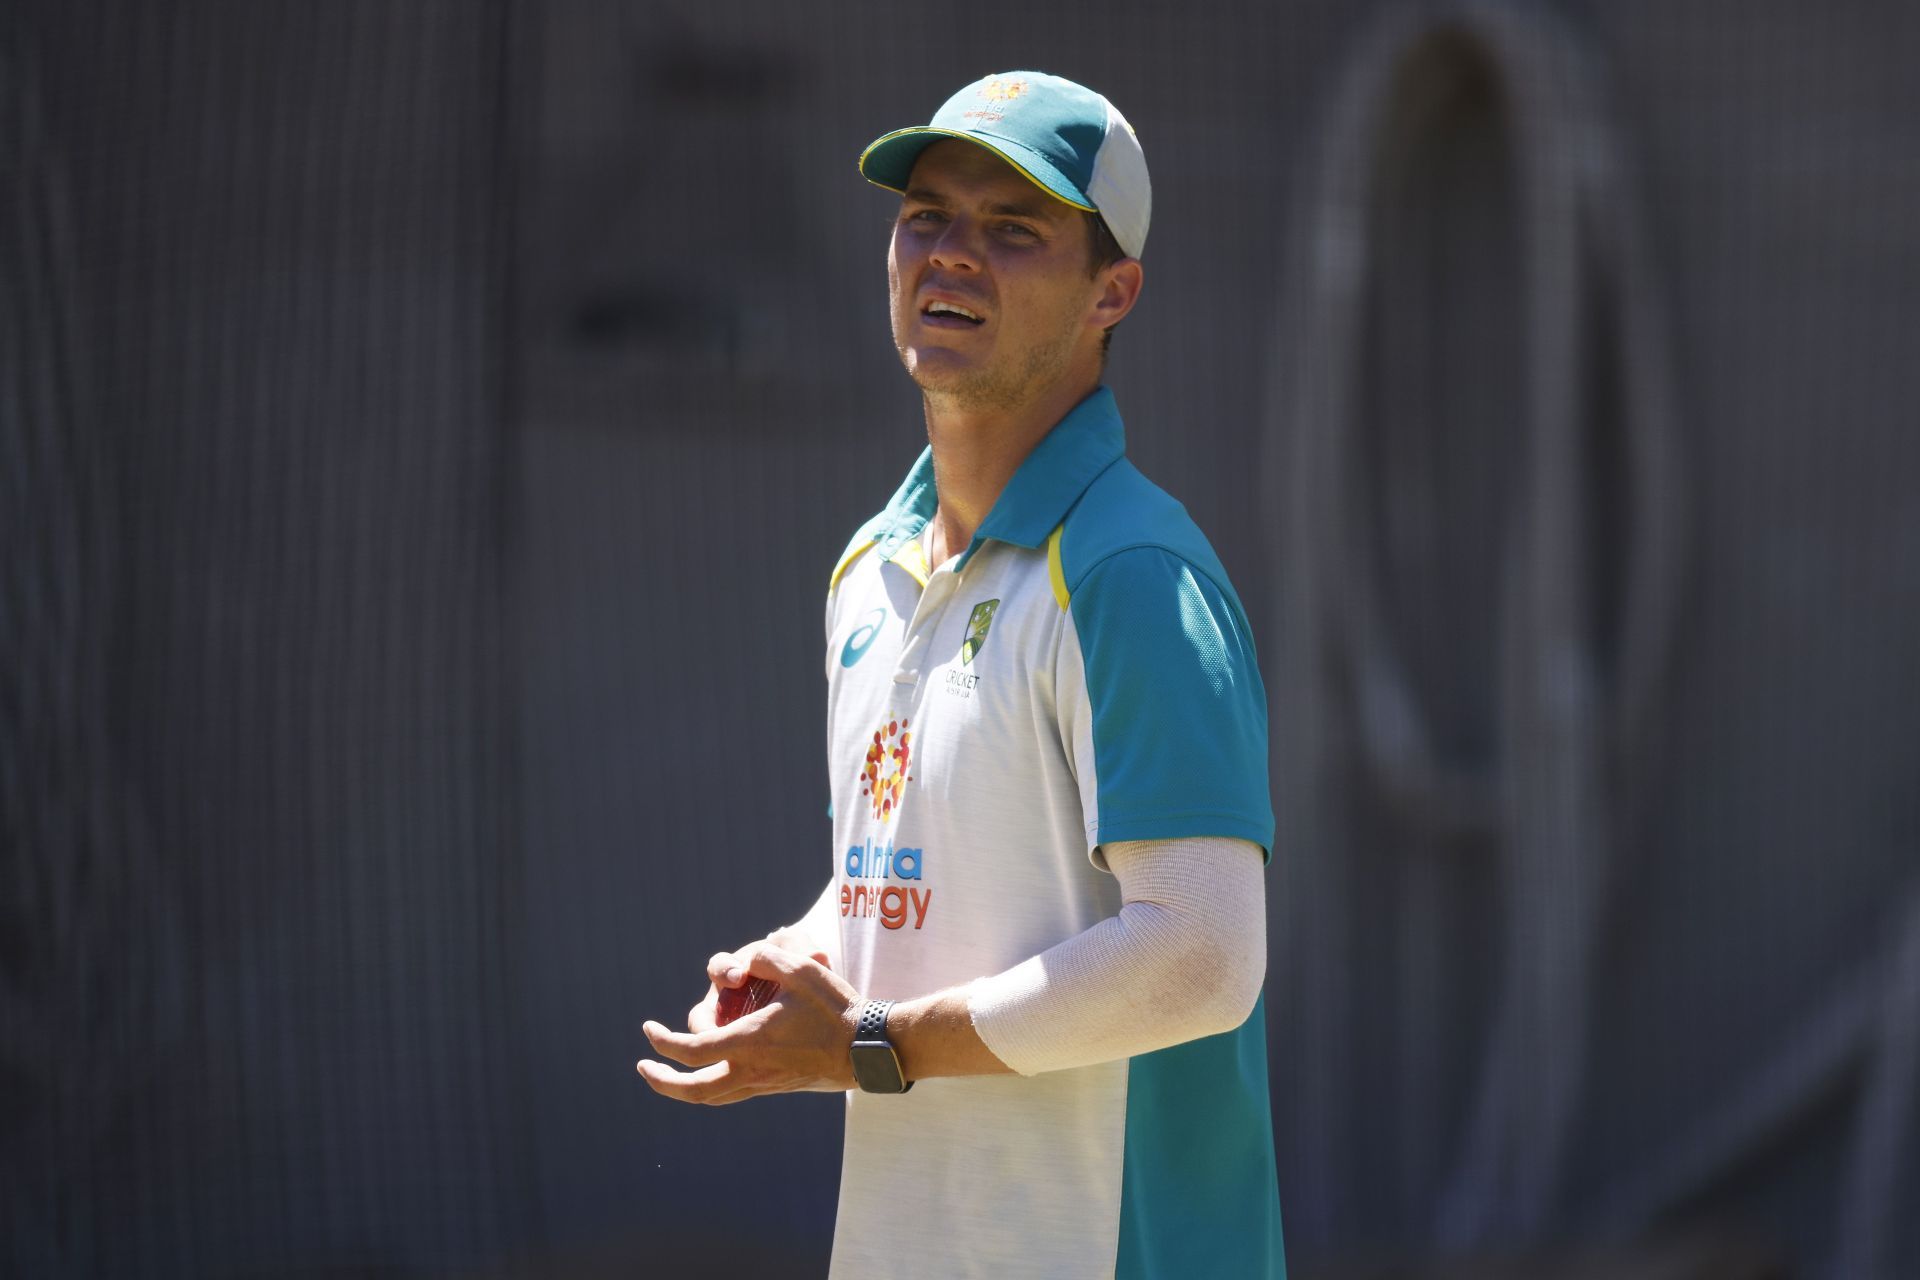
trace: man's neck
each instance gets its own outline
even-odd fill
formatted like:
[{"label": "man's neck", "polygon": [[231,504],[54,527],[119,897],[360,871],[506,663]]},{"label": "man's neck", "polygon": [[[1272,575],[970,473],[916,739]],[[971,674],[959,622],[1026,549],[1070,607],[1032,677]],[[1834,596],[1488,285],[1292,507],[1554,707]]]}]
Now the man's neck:
[{"label": "man's neck", "polygon": [[953,404],[928,396],[923,399],[939,505],[925,535],[929,563],[935,567],[965,549],[1021,463],[1058,422],[1099,386],[1098,370],[1090,378],[1064,379],[1022,405],[982,407]]}]

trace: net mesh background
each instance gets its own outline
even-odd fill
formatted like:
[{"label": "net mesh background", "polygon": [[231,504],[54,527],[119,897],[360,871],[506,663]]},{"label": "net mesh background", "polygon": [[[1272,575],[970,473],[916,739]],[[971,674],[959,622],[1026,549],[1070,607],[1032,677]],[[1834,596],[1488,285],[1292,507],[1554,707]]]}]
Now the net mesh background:
[{"label": "net mesh background", "polygon": [[1906,1276],[1920,1271],[1920,443],[1910,428],[1920,392],[1920,10],[1888,0],[1827,11],[1782,2],[1118,4],[1090,15],[987,0],[956,14],[860,3],[16,3],[0,14],[0,1272],[38,1276],[823,1274],[839,1168],[839,1099],[807,1096],[715,1110],[671,1106],[634,1078],[642,1019],[680,1020],[710,955],[802,913],[828,870],[819,607],[833,559],[920,449],[919,405],[887,342],[883,258],[893,201],[853,172],[859,148],[986,71],[1037,66],[1101,88],[1140,130],[1157,194],[1142,307],[1116,333],[1111,370],[1138,464],[1196,513],[1255,617],[1275,734],[1268,1023],[1288,1260],[1298,1276]]}]

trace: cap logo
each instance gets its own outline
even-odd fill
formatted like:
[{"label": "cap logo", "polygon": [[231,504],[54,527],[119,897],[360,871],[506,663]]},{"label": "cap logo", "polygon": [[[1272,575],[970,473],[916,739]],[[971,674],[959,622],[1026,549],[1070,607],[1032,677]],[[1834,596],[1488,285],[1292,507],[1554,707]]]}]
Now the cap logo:
[{"label": "cap logo", "polygon": [[979,87],[978,96],[986,100],[991,106],[971,109],[962,113],[963,119],[996,123],[1005,117],[999,108],[1015,100],[1028,91],[1028,81],[995,77],[988,80]]}]

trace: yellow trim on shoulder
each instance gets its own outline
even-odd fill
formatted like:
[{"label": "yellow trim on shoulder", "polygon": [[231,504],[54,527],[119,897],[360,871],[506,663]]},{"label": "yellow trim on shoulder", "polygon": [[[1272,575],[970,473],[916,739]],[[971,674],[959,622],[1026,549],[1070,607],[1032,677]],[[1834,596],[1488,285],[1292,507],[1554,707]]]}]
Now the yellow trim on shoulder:
[{"label": "yellow trim on shoulder", "polygon": [[899,553],[893,557],[892,563],[903,569],[924,589],[929,585],[930,572],[922,540],[917,538],[905,545]]},{"label": "yellow trim on shoulder", "polygon": [[843,556],[833,571],[829,583],[829,593],[836,589],[839,582],[849,568],[862,554],[875,545],[875,539],[869,539],[850,548]]},{"label": "yellow trim on shoulder", "polygon": [[1052,531],[1047,540],[1047,552],[1049,577],[1055,598],[1062,611],[1068,610],[1070,603],[1070,593],[1065,579],[1061,556],[1061,541],[1064,528],[1063,523]]},{"label": "yellow trim on shoulder", "polygon": [[1089,212],[1098,212],[1095,206],[1081,203],[1063,196],[1044,184],[1016,159],[975,133],[924,126],[896,130],[877,139],[862,152],[858,162],[859,173],[872,185],[904,196],[904,190],[885,184],[866,175],[865,166],[868,155],[885,143],[899,137],[920,134],[936,135],[974,142],[997,155],[1049,196],[1072,207]]}]

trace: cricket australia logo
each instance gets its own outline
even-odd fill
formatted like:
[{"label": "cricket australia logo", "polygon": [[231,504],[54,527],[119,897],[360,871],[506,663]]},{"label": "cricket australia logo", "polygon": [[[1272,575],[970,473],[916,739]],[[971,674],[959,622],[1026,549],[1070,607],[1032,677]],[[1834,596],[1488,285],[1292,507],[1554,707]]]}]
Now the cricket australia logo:
[{"label": "cricket australia logo", "polygon": [[862,794],[869,797],[875,819],[889,821],[899,807],[905,784],[911,780],[911,736],[906,719],[890,718],[880,724],[874,733],[861,768]]},{"label": "cricket australia logo", "polygon": [[981,120],[988,123],[999,122],[1004,116],[1003,108],[1026,93],[1029,85],[1025,80],[1011,80],[995,77],[979,87],[978,96],[990,104],[983,108],[974,108],[962,113],[963,118]]},{"label": "cricket australia logo", "polygon": [[1001,601],[997,598],[977,604],[972,611],[969,621],[967,635],[961,647],[960,656],[963,665],[969,665],[985,646],[994,615]]}]

